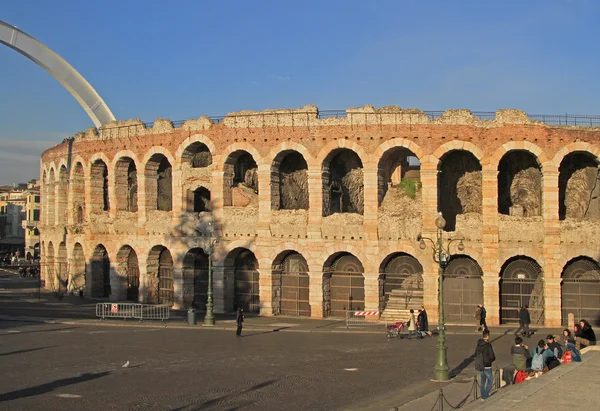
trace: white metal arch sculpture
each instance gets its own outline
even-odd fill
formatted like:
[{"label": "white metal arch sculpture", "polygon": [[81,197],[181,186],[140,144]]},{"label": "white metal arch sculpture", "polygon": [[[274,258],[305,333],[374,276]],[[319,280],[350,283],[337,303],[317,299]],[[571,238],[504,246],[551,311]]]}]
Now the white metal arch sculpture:
[{"label": "white metal arch sculpture", "polygon": [[97,128],[107,122],[116,120],[114,116],[106,104],[85,78],[60,56],[45,45],[16,27],[0,20],[0,42],[22,54],[46,70],[68,90],[84,109]]}]

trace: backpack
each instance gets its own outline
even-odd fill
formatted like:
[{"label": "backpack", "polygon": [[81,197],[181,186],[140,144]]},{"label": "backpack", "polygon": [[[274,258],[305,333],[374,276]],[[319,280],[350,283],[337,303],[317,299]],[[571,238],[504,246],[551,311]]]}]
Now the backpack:
[{"label": "backpack", "polygon": [[477,371],[484,371],[485,367],[484,364],[483,353],[479,351],[478,350],[475,354],[475,359],[474,364],[476,372]]},{"label": "backpack", "polygon": [[532,359],[531,368],[536,371],[541,371],[543,370],[545,365],[543,355],[544,350],[538,352],[538,348],[536,348]]}]

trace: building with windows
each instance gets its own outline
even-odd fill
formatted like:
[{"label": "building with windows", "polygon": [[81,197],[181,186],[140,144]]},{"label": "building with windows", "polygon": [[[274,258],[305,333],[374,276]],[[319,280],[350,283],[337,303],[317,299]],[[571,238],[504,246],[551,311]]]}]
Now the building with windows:
[{"label": "building with windows", "polygon": [[40,218],[40,210],[41,198],[37,182],[32,182],[26,184],[22,184],[0,187],[0,255],[11,255],[15,253],[21,258],[39,256],[39,232],[37,229],[37,223]]},{"label": "building with windows", "polygon": [[463,251],[452,245],[444,276],[446,322],[471,324],[477,303],[486,305],[489,324],[516,322],[520,306],[529,305],[534,323],[558,327],[570,312],[594,322],[600,318],[600,274],[598,248],[600,240],[600,203],[598,177],[600,119],[581,116],[533,116],[517,110],[500,110],[495,113],[473,113],[467,110],[428,112],[388,107],[378,109],[368,106],[340,111],[319,111],[314,105],[292,110],[246,111],[179,122],[160,119],[149,125],[138,121],[118,121],[85,131],[43,153],[41,165],[42,218],[40,222],[42,262],[47,279],[65,279],[91,297],[170,304],[177,308],[204,307],[206,301],[208,256],[204,250],[213,234],[219,241],[213,254],[215,311],[228,312],[240,306],[263,315],[295,315],[317,317],[340,317],[350,310],[382,311],[384,318],[407,318],[407,310],[424,304],[435,321],[438,302],[438,268],[429,249],[421,249],[417,235],[435,237],[438,212],[445,218],[444,238],[462,240]]}]

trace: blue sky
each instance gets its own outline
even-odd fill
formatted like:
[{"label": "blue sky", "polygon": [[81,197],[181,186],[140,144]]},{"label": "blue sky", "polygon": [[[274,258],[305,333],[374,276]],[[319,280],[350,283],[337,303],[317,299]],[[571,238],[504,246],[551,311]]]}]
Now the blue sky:
[{"label": "blue sky", "polygon": [[[358,1],[350,0],[260,1],[211,1],[105,0],[96,2],[59,0],[22,0],[5,2],[0,10],[0,19],[17,26],[61,55],[94,86],[118,119],[139,118],[147,122],[159,117],[179,120],[246,109],[293,108],[315,103],[322,109],[341,109],[369,104],[376,106],[393,105],[431,110],[466,107],[474,111],[494,111],[499,108],[520,108],[532,113],[559,113],[600,114],[597,43],[600,33],[597,18],[600,6],[591,0],[529,1]],[[0,185],[38,177],[41,151],[92,125],[84,110],[56,80],[21,54],[0,45]]]}]

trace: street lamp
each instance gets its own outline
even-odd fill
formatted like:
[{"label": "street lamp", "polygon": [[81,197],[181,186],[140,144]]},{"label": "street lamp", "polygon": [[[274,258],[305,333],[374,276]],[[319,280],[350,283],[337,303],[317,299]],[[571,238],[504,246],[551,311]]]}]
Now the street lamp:
[{"label": "street lamp", "polygon": [[445,249],[443,242],[443,232],[446,222],[440,212],[435,221],[437,229],[437,236],[436,240],[422,236],[420,233],[417,238],[419,242],[419,248],[424,251],[427,247],[425,241],[431,242],[433,261],[438,264],[438,326],[437,359],[434,368],[434,380],[439,381],[446,381],[450,380],[448,363],[447,362],[447,349],[445,335],[445,330],[443,294],[443,274],[446,267],[451,256],[450,249],[450,245],[456,241],[460,241],[457,247],[458,251],[464,251],[463,238],[452,239],[447,242]]},{"label": "street lamp", "polygon": [[214,252],[215,247],[218,242],[218,238],[214,237],[214,229],[211,221],[210,223],[209,221],[207,231],[209,237],[203,248],[208,256],[208,273],[207,296],[206,313],[203,325],[206,326],[214,326],[215,322],[213,310],[213,296],[212,273],[212,256]]}]

